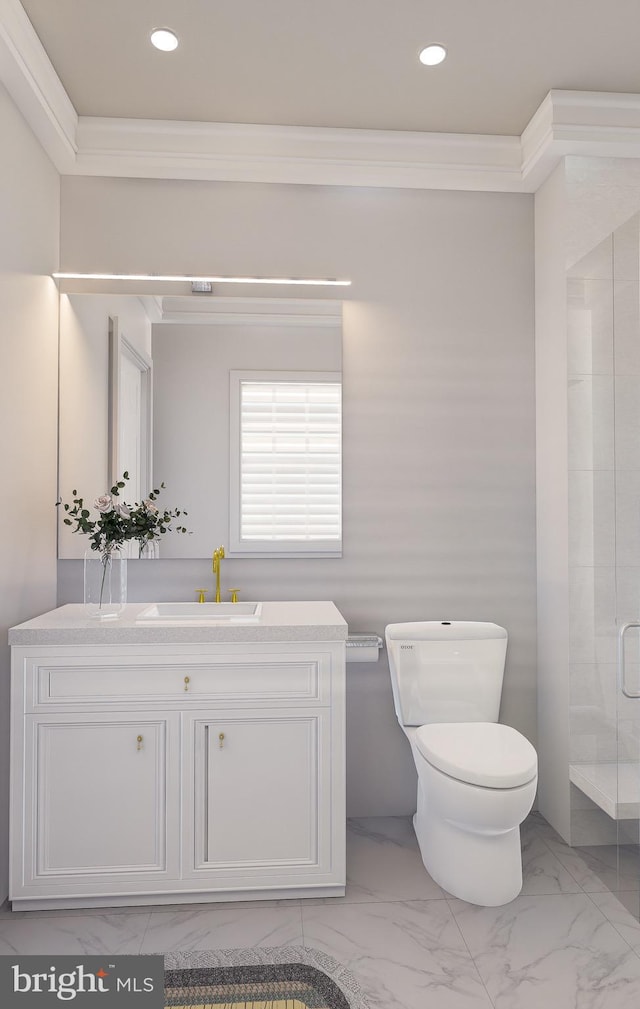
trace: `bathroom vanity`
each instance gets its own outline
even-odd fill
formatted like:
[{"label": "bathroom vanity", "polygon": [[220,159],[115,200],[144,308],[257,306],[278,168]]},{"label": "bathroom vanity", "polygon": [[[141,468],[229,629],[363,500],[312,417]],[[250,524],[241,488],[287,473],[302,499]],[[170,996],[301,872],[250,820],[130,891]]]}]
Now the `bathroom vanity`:
[{"label": "bathroom vanity", "polygon": [[332,602],[262,603],[259,622],[137,621],[149,604],[128,605],[118,621],[88,620],[81,605],[67,605],[12,629],[11,839],[10,899],[14,910],[343,895],[345,884],[345,621]]}]

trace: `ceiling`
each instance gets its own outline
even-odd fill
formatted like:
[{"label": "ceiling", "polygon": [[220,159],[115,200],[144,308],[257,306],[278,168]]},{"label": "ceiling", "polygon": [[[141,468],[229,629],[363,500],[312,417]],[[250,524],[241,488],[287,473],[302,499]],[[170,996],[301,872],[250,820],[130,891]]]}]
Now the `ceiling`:
[{"label": "ceiling", "polygon": [[[277,0],[0,0],[0,80],[61,175],[371,187],[451,189],[534,193],[566,156],[640,158],[640,6],[635,0],[514,0]],[[155,27],[170,27],[180,36],[180,48],[169,54],[152,49],[148,36]],[[439,68],[422,67],[417,53],[433,41],[448,46],[449,57]]]},{"label": "ceiling", "polygon": [[[640,93],[640,4],[633,0],[450,0],[196,0],[22,0],[22,4],[79,116],[519,136],[550,89]],[[159,53],[147,42],[151,28],[170,26],[182,40],[175,53]],[[424,68],[417,60],[418,51],[431,41],[446,44],[450,57],[438,68]]]}]

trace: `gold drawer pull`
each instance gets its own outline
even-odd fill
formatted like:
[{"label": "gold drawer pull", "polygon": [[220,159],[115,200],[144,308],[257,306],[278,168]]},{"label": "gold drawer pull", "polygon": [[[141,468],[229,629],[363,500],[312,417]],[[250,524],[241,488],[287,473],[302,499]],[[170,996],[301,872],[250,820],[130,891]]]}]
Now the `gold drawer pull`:
[{"label": "gold drawer pull", "polygon": [[222,749],[224,744],[225,736],[224,732],[220,732],[219,735],[219,748]]},{"label": "gold drawer pull", "polygon": [[189,689],[190,677],[185,675],[184,680],[185,685],[184,689],[186,693]]},{"label": "gold drawer pull", "polygon": [[137,751],[141,751],[142,749],[143,740],[143,736],[138,734],[137,739]]}]

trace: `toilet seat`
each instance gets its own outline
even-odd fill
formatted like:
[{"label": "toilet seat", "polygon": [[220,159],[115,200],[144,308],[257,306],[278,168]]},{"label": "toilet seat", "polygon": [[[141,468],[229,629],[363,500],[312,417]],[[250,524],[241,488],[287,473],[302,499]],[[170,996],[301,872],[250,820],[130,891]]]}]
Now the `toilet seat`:
[{"label": "toilet seat", "polygon": [[530,782],[537,775],[537,754],[530,742],[516,730],[509,726],[487,722],[463,722],[459,723],[435,723],[423,725],[417,729],[414,739],[419,753],[435,768],[462,782],[493,788],[513,788]]}]

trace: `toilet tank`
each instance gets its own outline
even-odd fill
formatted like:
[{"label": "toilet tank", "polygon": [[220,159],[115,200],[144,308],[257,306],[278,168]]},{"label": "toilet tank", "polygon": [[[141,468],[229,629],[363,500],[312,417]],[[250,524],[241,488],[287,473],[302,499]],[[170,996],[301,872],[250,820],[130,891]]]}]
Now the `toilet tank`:
[{"label": "toilet tank", "polygon": [[389,624],[385,633],[396,714],[401,725],[412,726],[437,722],[498,721],[507,643],[507,631],[494,623],[461,621],[426,621]]}]

